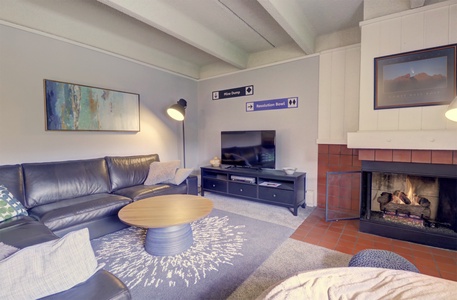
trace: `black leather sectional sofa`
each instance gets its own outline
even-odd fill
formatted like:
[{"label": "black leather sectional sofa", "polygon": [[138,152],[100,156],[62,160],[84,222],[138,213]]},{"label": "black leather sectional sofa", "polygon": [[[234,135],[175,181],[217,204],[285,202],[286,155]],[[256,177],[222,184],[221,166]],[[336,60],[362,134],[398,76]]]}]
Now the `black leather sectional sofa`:
[{"label": "black leather sectional sofa", "polygon": [[[34,163],[0,166],[0,184],[6,187],[26,208],[29,216],[18,216],[0,223],[0,242],[19,248],[25,247],[59,238],[71,231],[88,227],[91,239],[128,227],[118,219],[117,213],[122,207],[134,201],[153,196],[169,194],[189,194],[198,195],[197,176],[190,175],[181,185],[161,184],[147,186],[143,184],[148,175],[150,163],[160,160],[157,154],[150,155],[109,157],[70,161]],[[71,299],[130,299],[130,293],[120,280],[106,270],[100,270],[84,283],[64,292],[49,297]]]}]

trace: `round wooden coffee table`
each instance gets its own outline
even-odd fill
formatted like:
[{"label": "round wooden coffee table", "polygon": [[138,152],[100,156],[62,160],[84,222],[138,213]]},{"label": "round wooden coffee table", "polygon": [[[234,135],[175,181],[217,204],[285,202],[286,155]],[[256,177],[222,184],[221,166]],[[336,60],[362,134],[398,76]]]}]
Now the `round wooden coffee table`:
[{"label": "round wooden coffee table", "polygon": [[129,225],[144,228],[148,228],[146,236],[145,249],[149,254],[160,256],[176,255],[189,248],[193,242],[193,238],[192,229],[190,223],[204,217],[210,213],[213,207],[212,201],[206,198],[198,196],[182,194],[170,195],[158,196],[142,199],[127,205],[120,210],[118,214],[120,220]]}]

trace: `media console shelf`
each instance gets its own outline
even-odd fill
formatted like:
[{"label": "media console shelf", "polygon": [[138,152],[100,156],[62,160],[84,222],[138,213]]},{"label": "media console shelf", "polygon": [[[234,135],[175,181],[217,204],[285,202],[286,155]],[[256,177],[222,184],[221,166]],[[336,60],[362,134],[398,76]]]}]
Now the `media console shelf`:
[{"label": "media console shelf", "polygon": [[284,171],[280,170],[264,169],[260,170],[245,168],[229,168],[225,166],[217,167],[206,166],[208,167],[201,167],[201,194],[203,197],[205,191],[232,196],[234,196],[249,200],[288,207],[293,209],[293,214],[297,216],[298,206],[306,207],[306,173],[300,172],[296,172],[292,175],[286,175]]}]

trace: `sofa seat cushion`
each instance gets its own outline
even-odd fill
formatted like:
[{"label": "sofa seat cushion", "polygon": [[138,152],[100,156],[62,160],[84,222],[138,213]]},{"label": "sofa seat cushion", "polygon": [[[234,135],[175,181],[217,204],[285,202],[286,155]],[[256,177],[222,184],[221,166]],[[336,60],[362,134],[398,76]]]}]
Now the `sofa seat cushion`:
[{"label": "sofa seat cushion", "polygon": [[42,222],[53,231],[83,223],[109,216],[116,215],[121,208],[131,202],[131,199],[118,195],[104,193],[71,199],[61,200],[61,201],[35,207],[29,210],[29,215],[41,221]]},{"label": "sofa seat cushion", "polygon": [[19,248],[23,248],[28,246],[53,240],[58,238],[51,230],[42,223],[30,217],[26,216],[19,216],[0,223],[0,242]]},{"label": "sofa seat cushion", "polygon": [[118,190],[114,193],[133,199],[133,201],[150,197],[162,195],[175,194],[186,194],[188,189],[185,180],[181,185],[162,184],[158,184],[149,186],[143,185],[139,185],[126,188]]}]

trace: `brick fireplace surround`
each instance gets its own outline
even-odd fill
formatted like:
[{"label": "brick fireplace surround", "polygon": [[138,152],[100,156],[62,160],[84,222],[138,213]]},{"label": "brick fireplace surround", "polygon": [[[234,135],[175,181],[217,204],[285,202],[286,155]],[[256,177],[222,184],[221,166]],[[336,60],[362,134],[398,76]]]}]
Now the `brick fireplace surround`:
[{"label": "brick fireplace surround", "polygon": [[[359,220],[344,220],[337,222],[325,222],[326,172],[361,171],[362,165],[362,160],[402,162],[437,163],[441,164],[445,163],[457,165],[457,151],[430,151],[400,150],[348,149],[346,145],[320,144],[318,150],[318,207],[308,219],[297,229],[292,238],[330,249],[353,255],[362,250],[372,248],[392,251],[406,258],[417,266],[421,273],[451,280],[457,281],[457,251],[450,250],[422,245],[364,233],[359,231]],[[353,206],[349,203],[345,204],[350,207],[359,206],[360,197],[352,197]],[[353,195],[359,191],[354,191]]]},{"label": "brick fireplace surround", "polygon": [[[353,171],[361,171],[362,160],[369,161],[402,162],[421,163],[444,164],[450,164],[457,165],[457,151],[447,150],[398,150],[376,149],[349,149],[346,145],[324,144],[318,145],[318,189],[317,206],[321,208],[325,208],[326,180],[326,176],[327,172]],[[347,199],[348,203],[344,207],[358,207],[360,202],[359,197],[352,197]],[[358,186],[357,190],[353,191],[352,195],[358,195]]]}]

